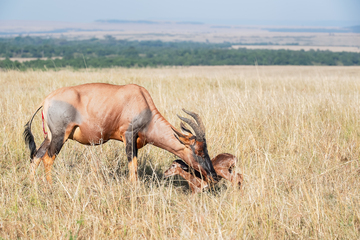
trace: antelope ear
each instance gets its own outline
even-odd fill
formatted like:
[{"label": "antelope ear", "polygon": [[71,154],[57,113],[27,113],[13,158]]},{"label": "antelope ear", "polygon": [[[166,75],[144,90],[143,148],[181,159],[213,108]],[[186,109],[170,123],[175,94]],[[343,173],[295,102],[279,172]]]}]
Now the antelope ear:
[{"label": "antelope ear", "polygon": [[184,171],[188,172],[189,170],[189,169],[188,165],[184,164],[185,165],[181,165],[181,167]]},{"label": "antelope ear", "polygon": [[181,130],[184,132],[186,132],[192,135],[194,134],[187,128],[185,126],[183,122],[181,122],[180,125]]},{"label": "antelope ear", "polygon": [[174,135],[181,144],[186,145],[185,141],[186,143],[186,141],[183,140],[186,139],[186,136],[180,132],[176,129],[172,127],[171,127],[174,132]]},{"label": "antelope ear", "polygon": [[184,137],[178,136],[175,132],[174,135],[180,143],[186,146],[189,146],[194,144],[195,142],[194,138],[195,139],[196,138],[192,137],[188,138],[189,137]]},{"label": "antelope ear", "polygon": [[189,171],[189,167],[188,166],[183,160],[179,159],[174,161],[174,162],[178,163],[183,170],[188,171]]},{"label": "antelope ear", "polygon": [[180,132],[176,129],[171,126],[171,129],[174,131],[175,135],[179,136],[183,138],[187,136],[185,135],[184,134]]},{"label": "antelope ear", "polygon": [[175,133],[174,135],[178,140],[181,144],[186,145]]},{"label": "antelope ear", "polygon": [[195,140],[194,136],[189,137],[186,135],[185,135],[173,128],[171,129],[174,131],[174,135],[181,144],[188,146],[192,145]]}]

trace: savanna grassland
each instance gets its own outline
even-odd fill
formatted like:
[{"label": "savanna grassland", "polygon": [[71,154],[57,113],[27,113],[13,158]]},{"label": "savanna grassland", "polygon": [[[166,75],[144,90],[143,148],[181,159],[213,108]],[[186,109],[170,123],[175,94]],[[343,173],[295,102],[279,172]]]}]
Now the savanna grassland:
[{"label": "savanna grassland", "polygon": [[[360,67],[255,67],[226,67],[197,67],[124,69],[120,68],[98,70],[94,69],[75,71],[68,69],[57,71],[0,71],[0,239],[240,239],[355,239],[360,237]],[[209,154],[213,157],[220,153],[228,152],[237,156],[239,160],[235,170],[244,174],[244,187],[241,192],[223,180],[214,191],[193,195],[181,178],[163,179],[163,173],[169,166],[176,156],[150,145],[139,150],[139,183],[134,186],[128,182],[127,162],[123,143],[113,141],[100,146],[84,146],[71,140],[67,142],[55,161],[52,175],[54,183],[50,189],[44,178],[44,168],[40,164],[34,184],[27,178],[30,164],[29,153],[22,136],[25,124],[47,94],[60,87],[80,84],[89,82],[104,82],[116,84],[136,83],[148,89],[157,107],[169,122],[178,127],[180,122],[176,114],[184,115],[182,108],[199,113],[205,123]],[[37,114],[32,127],[38,147],[43,139],[41,114]]]}]

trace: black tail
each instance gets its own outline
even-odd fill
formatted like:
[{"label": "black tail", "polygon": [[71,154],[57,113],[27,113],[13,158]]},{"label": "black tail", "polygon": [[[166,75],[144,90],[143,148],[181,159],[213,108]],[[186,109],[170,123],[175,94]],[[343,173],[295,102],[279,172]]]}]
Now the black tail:
[{"label": "black tail", "polygon": [[31,131],[31,124],[34,118],[34,117],[38,111],[42,108],[42,107],[43,106],[39,107],[33,115],[30,121],[26,123],[25,128],[23,135],[24,135],[25,142],[29,148],[30,150],[30,154],[31,162],[36,153],[36,144],[34,140],[34,137]]}]

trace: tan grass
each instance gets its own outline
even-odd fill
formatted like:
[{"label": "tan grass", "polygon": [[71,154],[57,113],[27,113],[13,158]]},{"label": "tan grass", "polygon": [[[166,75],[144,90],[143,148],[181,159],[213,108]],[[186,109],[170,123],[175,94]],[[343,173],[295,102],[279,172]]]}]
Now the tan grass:
[{"label": "tan grass", "polygon": [[[242,239],[357,239],[360,234],[360,164],[359,160],[360,112],[360,67],[195,67],[190,68],[134,69],[113,69],[74,71],[69,70],[53,71],[14,71],[0,72],[0,127],[0,157],[0,238],[49,239],[140,239]],[[123,143],[111,142],[101,146],[89,147],[70,141],[66,143],[55,162],[53,174],[54,184],[51,190],[45,183],[43,165],[38,168],[36,184],[30,183],[26,177],[29,169],[29,152],[26,148],[22,137],[23,127],[44,97],[56,88],[88,82],[105,82],[117,84],[137,83],[148,89],[158,108],[172,124],[180,125],[176,115],[184,108],[200,113],[206,126],[209,151],[211,157],[224,152],[235,154],[240,160],[236,169],[245,175],[244,191],[240,192],[223,182],[215,192],[191,196],[188,188],[177,179],[163,180],[162,173],[175,158],[172,154],[152,146],[147,146],[140,150],[140,180],[138,186],[132,186],[127,179],[127,165]],[[43,139],[40,113],[32,124],[38,146]]]}]

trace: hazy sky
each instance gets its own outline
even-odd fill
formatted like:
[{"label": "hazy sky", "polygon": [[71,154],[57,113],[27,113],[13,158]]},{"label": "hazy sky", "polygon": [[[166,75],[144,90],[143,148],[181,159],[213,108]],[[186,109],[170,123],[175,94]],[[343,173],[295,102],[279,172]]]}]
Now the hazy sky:
[{"label": "hazy sky", "polygon": [[92,0],[0,0],[0,20],[35,20],[81,22],[90,22],[99,19],[144,20],[189,21],[197,21],[214,24],[241,24],[262,25],[266,24],[271,25],[338,25],[343,26],[360,24],[360,0],[245,0],[217,0],[180,0],[128,0],[124,1],[120,0],[102,0],[100,1]]}]

